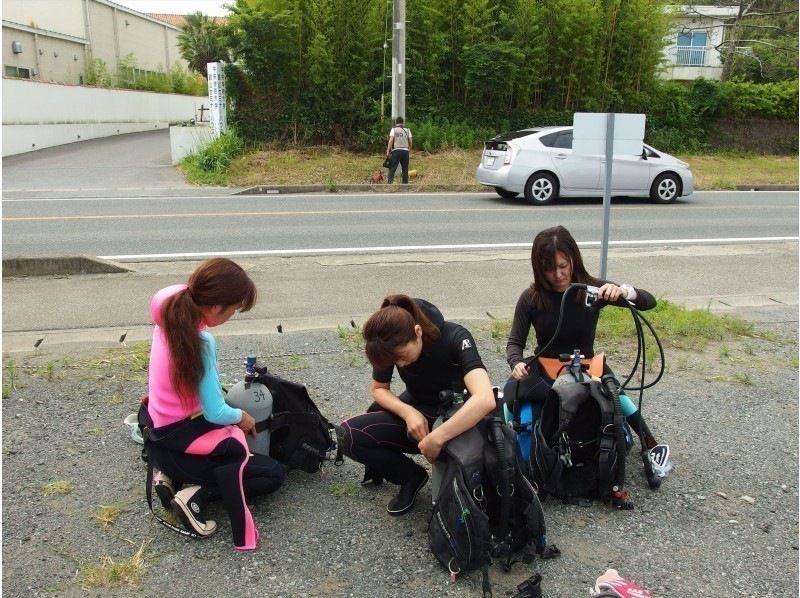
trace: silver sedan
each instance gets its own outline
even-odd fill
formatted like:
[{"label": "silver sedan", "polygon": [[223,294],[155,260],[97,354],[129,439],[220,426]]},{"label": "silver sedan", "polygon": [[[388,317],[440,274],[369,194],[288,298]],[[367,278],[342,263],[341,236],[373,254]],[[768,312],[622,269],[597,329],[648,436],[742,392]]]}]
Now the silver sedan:
[{"label": "silver sedan", "polygon": [[[605,183],[605,157],[572,154],[573,127],[539,127],[501,134],[485,143],[482,159],[476,170],[476,178],[480,184],[491,186],[502,197],[511,199],[522,193],[528,202],[535,205],[549,204],[559,197],[590,197],[603,195]],[[642,154],[630,156],[614,156],[611,196],[648,197],[655,203],[672,203],[680,196],[687,196],[693,193],[693,175],[687,163],[645,144]]]}]

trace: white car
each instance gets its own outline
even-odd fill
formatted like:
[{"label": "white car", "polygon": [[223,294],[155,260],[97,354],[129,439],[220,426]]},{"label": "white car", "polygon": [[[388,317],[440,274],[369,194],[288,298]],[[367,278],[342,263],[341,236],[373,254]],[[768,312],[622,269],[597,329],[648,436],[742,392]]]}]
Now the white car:
[{"label": "white car", "polygon": [[[498,135],[485,143],[482,159],[476,170],[476,178],[480,184],[490,186],[502,197],[511,199],[523,193],[528,202],[535,205],[549,204],[559,197],[580,197],[603,196],[605,184],[605,156],[572,155],[573,130],[570,126],[532,128]],[[611,196],[648,197],[655,203],[672,203],[680,196],[693,194],[693,175],[687,163],[645,144],[641,155],[614,157]]]}]

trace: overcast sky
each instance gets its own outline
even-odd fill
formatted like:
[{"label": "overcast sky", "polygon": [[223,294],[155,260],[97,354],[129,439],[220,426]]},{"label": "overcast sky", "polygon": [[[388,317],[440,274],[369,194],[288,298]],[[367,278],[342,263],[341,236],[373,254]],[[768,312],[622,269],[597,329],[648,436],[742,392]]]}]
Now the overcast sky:
[{"label": "overcast sky", "polygon": [[226,4],[233,4],[235,0],[111,0],[115,3],[143,13],[190,14],[199,11],[210,16],[223,16],[229,12],[222,7]]}]

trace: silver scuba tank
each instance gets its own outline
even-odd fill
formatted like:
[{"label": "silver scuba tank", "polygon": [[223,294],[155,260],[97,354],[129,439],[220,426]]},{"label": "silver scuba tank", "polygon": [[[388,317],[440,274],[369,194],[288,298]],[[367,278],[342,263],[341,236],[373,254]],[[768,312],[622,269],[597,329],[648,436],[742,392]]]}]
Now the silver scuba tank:
[{"label": "silver scuba tank", "polygon": [[246,438],[251,452],[268,456],[270,447],[270,432],[267,426],[273,411],[273,398],[269,389],[261,383],[253,381],[240,381],[232,386],[225,397],[226,401],[230,406],[244,410],[254,418],[258,433],[254,436],[248,434]]}]

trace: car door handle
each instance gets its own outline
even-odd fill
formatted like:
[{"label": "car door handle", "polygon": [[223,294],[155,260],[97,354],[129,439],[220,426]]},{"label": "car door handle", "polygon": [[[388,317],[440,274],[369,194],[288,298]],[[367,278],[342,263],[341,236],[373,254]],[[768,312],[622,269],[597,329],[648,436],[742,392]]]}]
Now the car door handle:
[{"label": "car door handle", "polygon": [[565,154],[556,154],[553,156],[557,159],[562,159],[560,160],[566,159],[567,155]]}]

